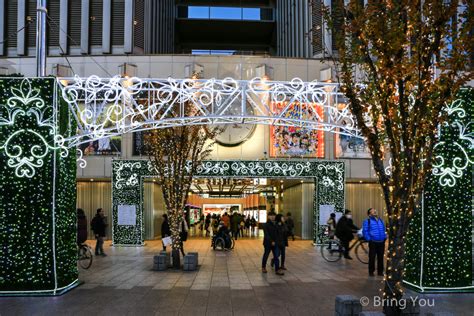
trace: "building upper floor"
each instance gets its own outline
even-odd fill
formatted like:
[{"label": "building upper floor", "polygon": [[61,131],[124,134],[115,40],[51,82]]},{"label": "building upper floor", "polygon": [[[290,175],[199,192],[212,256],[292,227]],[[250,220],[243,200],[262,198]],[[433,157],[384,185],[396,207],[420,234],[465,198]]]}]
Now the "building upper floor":
[{"label": "building upper floor", "polygon": [[[324,31],[322,9],[324,5],[330,6],[336,1],[276,0],[247,0],[241,1],[201,0],[47,0],[47,52],[48,56],[107,55],[189,54],[265,55],[287,57],[311,58],[324,56],[324,50],[332,48],[330,32]],[[17,57],[34,56],[36,44],[36,22],[37,0],[0,0],[0,48],[0,56]]]}]

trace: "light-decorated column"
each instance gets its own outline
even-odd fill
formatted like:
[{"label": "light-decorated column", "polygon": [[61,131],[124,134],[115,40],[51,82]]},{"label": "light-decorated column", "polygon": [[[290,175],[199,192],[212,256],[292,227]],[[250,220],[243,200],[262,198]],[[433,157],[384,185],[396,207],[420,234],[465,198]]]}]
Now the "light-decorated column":
[{"label": "light-decorated column", "polygon": [[439,140],[434,149],[433,170],[427,181],[420,206],[417,210],[411,223],[407,239],[404,284],[423,292],[445,292],[474,291],[474,286],[472,282],[472,211],[474,147],[473,128],[474,108],[473,104],[474,96],[474,89],[462,89],[459,94],[457,100],[445,108],[448,119],[441,128]]},{"label": "light-decorated column", "polygon": [[0,259],[0,295],[39,294],[37,295],[60,294],[78,284],[76,236],[76,150],[67,148],[63,138],[75,132],[75,125],[71,123],[67,105],[59,101],[55,78],[11,78],[0,80],[0,160],[0,244],[2,245]]}]

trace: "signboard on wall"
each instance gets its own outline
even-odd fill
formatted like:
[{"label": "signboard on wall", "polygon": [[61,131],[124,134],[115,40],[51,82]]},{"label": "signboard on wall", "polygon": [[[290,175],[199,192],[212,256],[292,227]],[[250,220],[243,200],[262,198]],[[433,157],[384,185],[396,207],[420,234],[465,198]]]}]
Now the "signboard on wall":
[{"label": "signboard on wall", "polygon": [[327,225],[327,221],[330,217],[331,212],[332,213],[335,213],[336,217],[336,223],[342,215],[342,213],[340,212],[335,212],[335,205],[320,205],[319,208],[319,225]]},{"label": "signboard on wall", "polygon": [[[324,131],[310,130],[303,127],[271,125],[270,130],[270,157],[305,157],[324,158]],[[298,103],[294,103],[288,106],[288,103],[283,102],[279,103],[271,103],[272,112],[276,114],[284,112],[283,119],[294,120],[318,121],[323,119],[323,108],[317,104],[313,103],[309,104]]]},{"label": "signboard on wall", "polygon": [[136,224],[136,205],[118,205],[118,212],[117,221],[118,225],[124,225],[135,226]]}]

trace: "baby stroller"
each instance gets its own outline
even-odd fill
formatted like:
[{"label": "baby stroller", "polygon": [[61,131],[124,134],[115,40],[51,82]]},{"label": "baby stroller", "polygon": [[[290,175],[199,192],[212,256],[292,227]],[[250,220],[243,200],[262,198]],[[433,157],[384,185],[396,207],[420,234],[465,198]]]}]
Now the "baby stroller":
[{"label": "baby stroller", "polygon": [[219,251],[227,250],[231,250],[234,248],[235,242],[232,237],[231,237],[229,232],[226,227],[222,224],[219,228],[217,234],[212,237],[211,243],[211,247],[215,250],[221,250]]}]

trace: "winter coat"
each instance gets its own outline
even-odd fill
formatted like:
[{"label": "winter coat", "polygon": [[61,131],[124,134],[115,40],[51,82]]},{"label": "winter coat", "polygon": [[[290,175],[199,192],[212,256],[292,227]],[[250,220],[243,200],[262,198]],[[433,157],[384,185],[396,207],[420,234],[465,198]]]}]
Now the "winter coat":
[{"label": "winter coat", "polygon": [[161,226],[161,234],[162,238],[164,238],[168,236],[171,236],[171,231],[170,229],[168,220],[164,220]]},{"label": "winter coat", "polygon": [[363,228],[362,232],[363,232],[364,239],[368,241],[372,241],[381,242],[386,240],[387,238],[385,226],[383,220],[377,217],[372,217],[372,216],[363,221]]},{"label": "winter coat", "polygon": [[277,228],[277,233],[275,243],[279,248],[287,247],[288,245],[288,229],[286,224],[284,223],[279,223],[275,225]]},{"label": "winter coat", "polygon": [[231,227],[232,231],[237,231],[239,228],[240,220],[240,216],[236,214],[232,216],[231,217]]},{"label": "winter coat", "polygon": [[77,221],[77,243],[80,244],[84,243],[87,239],[88,232],[87,225],[87,220],[85,215],[79,216],[78,214]]},{"label": "winter coat", "polygon": [[278,233],[278,229],[275,223],[271,221],[266,221],[268,222],[263,225],[264,236],[263,243],[264,247],[272,247],[271,243],[273,242],[275,243],[278,237],[277,235]]},{"label": "winter coat", "polygon": [[105,218],[99,215],[100,214],[95,214],[97,215],[92,219],[91,224],[92,229],[94,232],[94,234],[99,236],[100,237],[105,237],[106,229],[107,224],[105,222]]},{"label": "winter coat", "polygon": [[336,228],[336,235],[339,239],[349,241],[353,239],[354,238],[353,231],[359,230],[358,229],[353,223],[352,219],[345,217],[347,216],[342,216],[337,223]]},{"label": "winter coat", "polygon": [[294,226],[294,220],[290,217],[289,216],[286,220],[286,222],[287,228],[289,232],[293,232],[295,224]]}]

